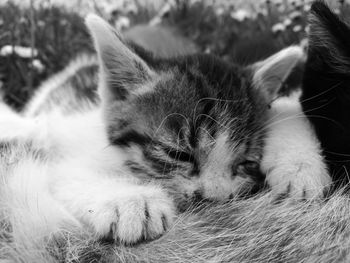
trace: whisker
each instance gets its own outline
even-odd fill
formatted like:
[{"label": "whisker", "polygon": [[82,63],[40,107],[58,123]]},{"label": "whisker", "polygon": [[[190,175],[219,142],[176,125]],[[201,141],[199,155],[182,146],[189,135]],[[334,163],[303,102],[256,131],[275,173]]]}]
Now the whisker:
[{"label": "whisker", "polygon": [[169,114],[165,117],[164,118],[161,122],[159,126],[155,132],[153,133],[156,134],[157,134],[159,130],[167,119],[170,117],[175,115],[175,116],[177,115],[183,118],[184,118],[184,119],[189,127],[190,125],[188,119],[183,114],[177,113],[171,113]]},{"label": "whisker", "polygon": [[344,81],[341,82],[337,84],[336,84],[328,89],[317,94],[309,98],[302,100],[300,100],[301,103],[304,102],[311,100],[328,92],[333,89],[334,89],[344,83]]}]

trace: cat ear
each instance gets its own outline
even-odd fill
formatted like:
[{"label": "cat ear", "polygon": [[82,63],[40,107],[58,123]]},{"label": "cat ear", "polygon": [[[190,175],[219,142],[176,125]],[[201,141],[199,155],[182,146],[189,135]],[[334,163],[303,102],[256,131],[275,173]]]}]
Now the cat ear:
[{"label": "cat ear", "polygon": [[100,77],[99,90],[102,100],[102,101],[125,100],[131,95],[139,92],[139,90],[151,79],[154,74],[147,64],[133,51],[126,45],[119,32],[113,29],[106,21],[94,14],[90,14],[86,17],[85,21],[94,41],[94,45],[99,57],[100,65]]},{"label": "cat ear", "polygon": [[315,68],[321,69],[331,74],[344,74],[349,75],[350,69],[350,27],[345,23],[334,13],[330,9],[324,1],[315,1],[312,5],[309,17],[309,23],[310,27],[309,34],[309,39],[308,60],[312,61],[313,65],[309,65]]},{"label": "cat ear", "polygon": [[275,54],[262,61],[256,63],[251,66],[253,73],[253,86],[261,90],[267,101],[271,101],[275,97],[285,81],[291,73],[297,64],[301,62],[305,59],[303,49],[298,46],[292,46],[282,50]]}]

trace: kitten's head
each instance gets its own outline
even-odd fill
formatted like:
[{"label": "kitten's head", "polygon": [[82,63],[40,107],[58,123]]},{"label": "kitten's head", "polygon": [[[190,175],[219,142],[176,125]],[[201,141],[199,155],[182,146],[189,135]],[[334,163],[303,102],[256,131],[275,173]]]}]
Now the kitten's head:
[{"label": "kitten's head", "polygon": [[209,199],[222,200],[251,189],[256,182],[264,179],[259,170],[259,163],[262,152],[265,116],[270,102],[293,67],[302,57],[301,49],[294,47],[282,51],[264,61],[245,68],[240,68],[209,55],[197,55],[165,60],[153,57],[137,47],[128,47],[118,33],[102,20],[91,14],[87,19],[87,24],[92,34],[100,61],[101,71],[99,91],[104,109],[109,139],[112,145],[123,148],[128,158],[126,164],[135,175],[147,181],[157,180],[174,194],[180,205],[194,197],[201,197]]},{"label": "kitten's head", "polygon": [[302,103],[304,111],[314,125],[333,174],[348,175],[344,168],[350,168],[350,74],[350,27],[343,21],[322,1],[316,1],[312,6],[309,18],[310,26],[308,57],[305,67]]}]

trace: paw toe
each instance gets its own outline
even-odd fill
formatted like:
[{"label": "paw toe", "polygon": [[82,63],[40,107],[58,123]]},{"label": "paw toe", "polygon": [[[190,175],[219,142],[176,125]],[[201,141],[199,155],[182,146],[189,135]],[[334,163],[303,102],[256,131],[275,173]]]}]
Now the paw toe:
[{"label": "paw toe", "polygon": [[147,238],[153,239],[158,237],[166,231],[172,222],[174,217],[174,212],[173,208],[169,204],[165,204],[160,201],[151,200],[153,201],[149,203],[149,217],[147,223]]},{"label": "paw toe", "polygon": [[121,198],[114,202],[104,204],[102,209],[94,216],[92,222],[99,237],[103,237],[103,240],[118,242],[125,244],[133,244],[143,240],[155,239],[164,233],[172,223],[175,216],[175,207],[172,200],[165,194],[156,188],[157,191],[146,191],[145,193]]}]

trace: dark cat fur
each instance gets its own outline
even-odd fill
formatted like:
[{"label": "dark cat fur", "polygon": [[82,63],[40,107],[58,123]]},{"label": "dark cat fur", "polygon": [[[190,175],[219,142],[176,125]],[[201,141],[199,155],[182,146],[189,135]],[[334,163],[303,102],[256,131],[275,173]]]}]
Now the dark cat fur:
[{"label": "dark cat fur", "polygon": [[303,82],[303,88],[302,105],[304,111],[314,125],[317,134],[321,142],[329,168],[337,183],[348,182],[348,173],[350,166],[350,30],[349,26],[334,13],[330,9],[323,1],[318,1],[312,4],[310,19],[310,29],[308,55]]}]

